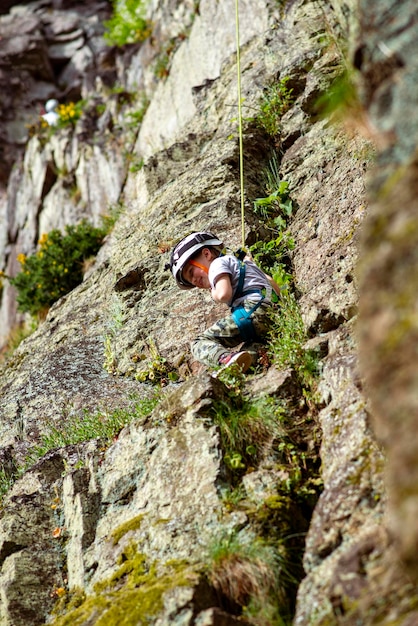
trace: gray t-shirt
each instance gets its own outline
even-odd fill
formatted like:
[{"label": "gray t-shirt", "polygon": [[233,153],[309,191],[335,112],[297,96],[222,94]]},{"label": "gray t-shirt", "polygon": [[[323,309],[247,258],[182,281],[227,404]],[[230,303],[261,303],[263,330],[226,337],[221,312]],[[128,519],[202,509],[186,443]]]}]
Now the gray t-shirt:
[{"label": "gray t-shirt", "polygon": [[[212,288],[215,286],[217,278],[222,274],[229,274],[234,295],[238,286],[240,271],[240,262],[234,255],[224,255],[213,260],[210,265],[208,275],[209,281]],[[260,289],[267,288],[268,293],[271,289],[269,281],[262,270],[256,266],[254,262],[250,260],[245,260],[246,267],[243,291],[254,289]],[[239,306],[244,300],[249,299],[258,302],[261,298],[261,294],[253,293],[246,296],[240,297],[235,300],[233,295],[232,302],[228,303],[229,306]]]}]

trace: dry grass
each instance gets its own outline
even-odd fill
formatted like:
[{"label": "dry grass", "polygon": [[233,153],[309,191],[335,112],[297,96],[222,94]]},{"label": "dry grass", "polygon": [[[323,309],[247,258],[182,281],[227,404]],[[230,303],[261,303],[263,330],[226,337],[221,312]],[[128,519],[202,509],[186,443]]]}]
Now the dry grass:
[{"label": "dry grass", "polygon": [[281,583],[282,573],[279,556],[273,546],[268,544],[260,538],[237,534],[221,537],[217,543],[212,546],[208,571],[209,580],[219,595],[221,601],[231,612],[241,613],[249,623],[259,626],[285,626],[286,620],[283,615],[289,616],[289,604],[285,587]]}]

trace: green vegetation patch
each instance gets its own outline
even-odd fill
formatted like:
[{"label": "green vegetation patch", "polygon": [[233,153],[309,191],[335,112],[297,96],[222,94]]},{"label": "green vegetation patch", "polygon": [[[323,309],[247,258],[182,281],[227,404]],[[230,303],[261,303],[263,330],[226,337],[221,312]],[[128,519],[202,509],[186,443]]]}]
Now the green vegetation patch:
[{"label": "green vegetation patch", "polygon": [[290,193],[288,182],[280,179],[278,157],[273,155],[264,171],[264,185],[268,196],[257,198],[253,203],[254,211],[264,227],[271,235],[270,240],[260,239],[249,248],[255,261],[266,273],[271,275],[281,289],[281,293],[277,310],[272,315],[273,326],[270,333],[269,356],[278,369],[294,369],[303,388],[312,390],[315,386],[315,380],[319,372],[319,359],[317,353],[304,349],[308,337],[300,311],[296,296],[290,289],[292,285],[291,262],[291,253],[295,245],[294,238],[290,235],[288,227],[296,207]]},{"label": "green vegetation patch", "polygon": [[57,108],[57,112],[59,116],[56,126],[51,126],[52,130],[55,130],[55,128],[64,128],[68,126],[72,126],[80,119],[87,104],[85,100],[80,100],[76,102],[61,103]]},{"label": "green vegetation patch", "polygon": [[259,111],[255,119],[257,125],[265,131],[269,135],[273,137],[277,135],[280,131],[281,125],[281,118],[290,108],[295,100],[292,90],[288,85],[290,77],[283,77],[281,80],[267,88],[260,99],[259,106]]},{"label": "green vegetation patch", "polygon": [[136,379],[141,382],[149,382],[153,384],[162,386],[166,385],[170,382],[175,382],[178,378],[178,374],[175,368],[168,362],[166,358],[161,355],[154,339],[150,336],[143,347],[143,352],[138,356],[137,354],[130,358],[135,362],[139,362],[135,376]]},{"label": "green vegetation patch", "polygon": [[284,291],[281,296],[280,306],[273,316],[273,327],[270,333],[269,350],[270,357],[274,364],[280,369],[292,368],[296,373],[303,388],[313,390],[319,373],[320,366],[318,353],[313,350],[307,350],[303,347],[308,338],[296,297],[293,293]]},{"label": "green vegetation patch", "polygon": [[209,548],[208,567],[208,577],[221,599],[230,605],[242,607],[242,615],[252,624],[267,624],[271,626],[284,626],[289,623],[289,608],[286,595],[281,588],[282,565],[280,555],[274,546],[261,538],[244,533],[234,533],[223,534],[217,538]]},{"label": "green vegetation patch", "polygon": [[113,13],[111,18],[104,23],[106,30],[104,37],[108,44],[121,47],[127,44],[133,44],[145,41],[152,33],[152,23],[145,18],[147,2],[144,0],[112,0]]},{"label": "green vegetation patch", "polygon": [[4,497],[14,484],[14,480],[10,473],[6,471],[2,466],[0,469],[0,500]]},{"label": "green vegetation patch", "polygon": [[295,204],[292,199],[289,188],[289,182],[280,179],[278,159],[274,153],[263,173],[266,196],[257,198],[253,204],[254,213],[260,220],[264,228],[271,235],[267,241],[265,237],[258,240],[250,247],[250,251],[256,263],[272,276],[276,283],[282,288],[287,288],[292,281],[292,276],[289,271],[290,261],[290,254],[295,245],[294,240],[288,230],[288,224],[293,215]]},{"label": "green vegetation patch", "polygon": [[55,424],[50,424],[41,436],[41,444],[32,451],[31,461],[43,456],[52,449],[61,448],[69,445],[86,442],[95,439],[99,439],[104,443],[110,443],[126,425],[137,419],[143,419],[150,414],[159,401],[155,393],[152,397],[138,400],[133,407],[116,409],[112,411],[99,411],[92,413],[87,410],[83,411],[81,415],[71,415]]},{"label": "green vegetation patch", "polygon": [[256,465],[261,456],[271,447],[273,441],[280,436],[283,432],[280,426],[280,422],[286,410],[284,403],[280,399],[267,396],[253,401],[241,399],[240,406],[232,407],[230,403],[221,401],[214,402],[212,410],[214,422],[218,425],[221,439],[221,444],[224,451],[224,461],[231,470],[245,470]]},{"label": "green vegetation patch", "polygon": [[28,257],[22,254],[18,255],[18,259],[23,269],[13,278],[9,278],[10,283],[18,290],[17,300],[19,311],[27,312],[35,316],[46,312],[53,303],[73,289],[82,282],[83,277],[84,263],[90,258],[96,255],[106,234],[106,230],[102,228],[97,228],[84,220],[77,225],[67,225],[64,234],[59,229],[54,229],[40,238],[38,252]]},{"label": "green vegetation patch", "polygon": [[326,91],[323,92],[315,102],[314,113],[323,118],[330,118],[336,121],[346,120],[351,119],[360,121],[362,113],[362,107],[360,101],[353,68],[348,68],[343,66],[333,80]]},{"label": "green vegetation patch", "polygon": [[[46,455],[49,451],[75,444],[83,443],[98,438],[105,446],[111,443],[124,426],[138,419],[145,419],[152,411],[159,401],[157,393],[151,397],[137,400],[133,407],[116,409],[112,411],[99,411],[92,413],[86,410],[80,415],[67,416],[56,424],[47,425],[44,432],[41,436],[41,443],[29,452],[25,461],[22,466],[16,467],[9,471],[0,466],[0,500],[9,490],[17,479],[39,459]],[[117,530],[121,535],[117,538],[116,543],[124,533],[128,532],[129,528]],[[140,520],[132,520],[130,524],[138,522]]]}]

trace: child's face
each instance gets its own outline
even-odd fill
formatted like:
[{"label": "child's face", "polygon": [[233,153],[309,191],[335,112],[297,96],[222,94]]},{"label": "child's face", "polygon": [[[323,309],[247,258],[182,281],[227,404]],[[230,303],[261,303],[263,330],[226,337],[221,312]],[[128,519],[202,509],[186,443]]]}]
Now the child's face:
[{"label": "child's face", "polygon": [[185,280],[194,286],[203,289],[210,289],[210,285],[208,277],[208,271],[211,257],[203,253],[191,261],[187,262],[182,272],[182,275]]}]

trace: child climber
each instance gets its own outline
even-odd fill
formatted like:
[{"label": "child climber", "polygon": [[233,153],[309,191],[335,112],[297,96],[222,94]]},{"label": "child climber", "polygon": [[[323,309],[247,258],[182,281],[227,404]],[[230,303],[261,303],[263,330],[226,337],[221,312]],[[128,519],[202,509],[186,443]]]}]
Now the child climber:
[{"label": "child climber", "polygon": [[241,260],[232,254],[225,254],[223,244],[216,236],[209,232],[194,232],[181,240],[174,248],[168,265],[180,289],[190,289],[197,287],[203,289],[210,289],[213,301],[227,304],[231,309],[231,314],[219,320],[195,339],[190,346],[194,358],[211,368],[236,364],[245,372],[256,362],[256,351],[249,348],[236,351],[230,350],[244,342],[248,344],[265,338],[271,324],[270,310],[272,289],[279,295],[280,287],[250,260]]}]

